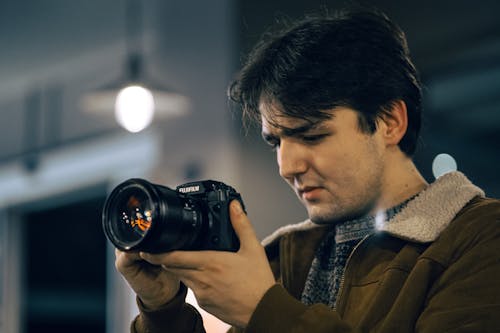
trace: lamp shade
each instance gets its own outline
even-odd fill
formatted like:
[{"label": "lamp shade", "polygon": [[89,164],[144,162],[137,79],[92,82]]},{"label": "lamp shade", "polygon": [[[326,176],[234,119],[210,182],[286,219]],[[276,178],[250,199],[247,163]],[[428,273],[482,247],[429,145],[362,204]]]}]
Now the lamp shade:
[{"label": "lamp shade", "polygon": [[127,74],[125,78],[100,89],[88,92],[80,100],[80,106],[85,112],[103,116],[115,115],[117,122],[123,127],[131,132],[138,132],[147,127],[154,120],[152,118],[163,119],[187,114],[189,109],[189,102],[188,98],[181,94],[177,93],[154,82],[142,75],[140,58],[137,56],[129,57],[127,64]]}]

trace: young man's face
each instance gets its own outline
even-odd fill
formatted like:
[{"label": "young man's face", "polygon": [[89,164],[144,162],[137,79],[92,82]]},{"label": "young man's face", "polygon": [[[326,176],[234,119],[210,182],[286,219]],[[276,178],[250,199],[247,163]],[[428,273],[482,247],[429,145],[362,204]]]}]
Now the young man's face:
[{"label": "young man's face", "polygon": [[[384,153],[384,143],[377,130],[374,134],[367,134],[360,131],[358,124],[358,114],[353,110],[342,106],[331,111],[332,117],[311,126],[302,119],[286,117],[277,118],[278,124],[286,129],[274,127],[262,116],[262,133],[264,140],[276,149],[277,158],[280,174],[295,191],[299,198],[305,206],[312,221],[319,224],[332,223],[373,213],[383,192],[385,164]],[[261,113],[273,112],[272,106],[261,105]]]}]

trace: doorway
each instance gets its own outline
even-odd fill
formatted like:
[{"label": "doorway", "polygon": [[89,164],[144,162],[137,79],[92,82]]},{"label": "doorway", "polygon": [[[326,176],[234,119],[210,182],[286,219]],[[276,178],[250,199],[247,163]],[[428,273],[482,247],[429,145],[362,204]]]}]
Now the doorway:
[{"label": "doorway", "polygon": [[20,268],[21,286],[20,318],[23,333],[40,333],[44,332],[59,333],[65,332],[80,333],[86,332],[105,333],[106,329],[106,240],[101,227],[101,212],[105,199],[106,192],[104,188],[98,191],[94,190],[91,195],[72,195],[76,199],[56,205],[37,204],[37,208],[33,210],[21,209],[22,213],[18,214],[18,221],[22,224],[21,243],[23,248]]}]

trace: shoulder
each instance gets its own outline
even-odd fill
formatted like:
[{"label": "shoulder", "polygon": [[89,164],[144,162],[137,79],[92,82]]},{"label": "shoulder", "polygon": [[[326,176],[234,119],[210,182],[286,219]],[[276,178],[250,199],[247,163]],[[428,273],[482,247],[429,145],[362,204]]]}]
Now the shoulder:
[{"label": "shoulder", "polygon": [[474,213],[483,215],[495,215],[498,217],[500,214],[500,199],[485,197],[476,197],[469,202],[457,216],[463,213]]},{"label": "shoulder", "polygon": [[500,255],[500,200],[496,199],[481,197],[476,197],[463,207],[436,241],[436,245],[439,244],[441,249],[448,253],[448,258],[452,261],[462,255],[470,251],[477,251],[482,248],[485,254],[495,248],[496,256]]},{"label": "shoulder", "polygon": [[475,230],[482,231],[480,230],[489,231],[498,230],[500,227],[500,200],[486,197],[476,197],[467,204],[462,209],[455,217],[449,227],[452,230],[456,229],[455,232],[461,232]]}]

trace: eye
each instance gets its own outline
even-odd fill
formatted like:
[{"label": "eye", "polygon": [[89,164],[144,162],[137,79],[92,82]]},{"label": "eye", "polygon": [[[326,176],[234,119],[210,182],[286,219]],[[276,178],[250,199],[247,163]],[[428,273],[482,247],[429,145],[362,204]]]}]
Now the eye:
[{"label": "eye", "polygon": [[320,141],[328,136],[328,134],[317,134],[315,135],[304,135],[300,138],[303,142],[311,144],[319,143]]},{"label": "eye", "polygon": [[266,135],[262,137],[266,143],[266,144],[270,146],[272,150],[276,150],[279,147],[280,143],[279,139],[273,136]]},{"label": "eye", "polygon": [[266,142],[270,147],[272,151],[274,151],[279,148],[279,141],[275,140],[277,141],[268,141]]}]

